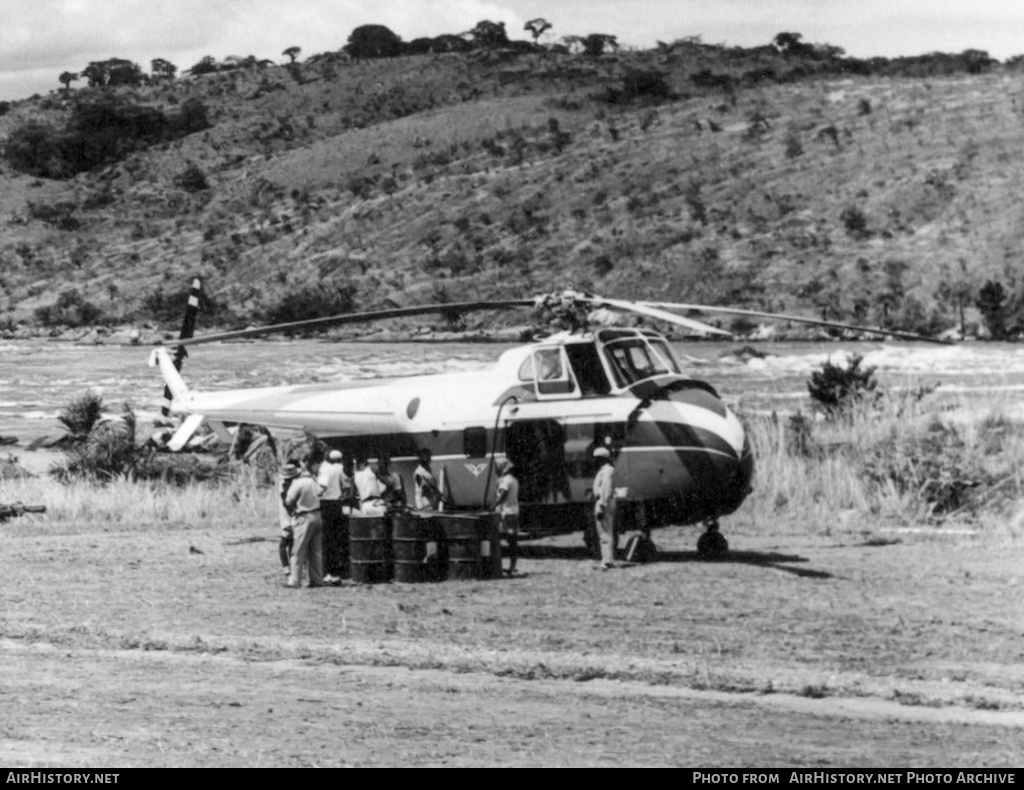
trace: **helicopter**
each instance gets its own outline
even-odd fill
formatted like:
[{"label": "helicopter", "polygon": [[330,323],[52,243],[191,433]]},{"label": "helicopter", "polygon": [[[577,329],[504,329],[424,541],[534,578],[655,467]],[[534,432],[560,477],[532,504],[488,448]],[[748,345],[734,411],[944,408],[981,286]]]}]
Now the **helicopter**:
[{"label": "helicopter", "polygon": [[[617,327],[616,314],[630,313],[704,335],[731,336],[729,332],[671,311],[703,310],[780,317],[775,314],[693,305],[619,300],[569,290],[536,298],[417,306],[349,314],[179,339],[173,357],[165,345],[152,350],[150,364],[159,368],[166,385],[170,411],[185,418],[167,447],[180,450],[205,420],[226,437],[225,422],[303,431],[350,457],[373,459],[386,456],[409,488],[421,449],[430,450],[445,508],[478,511],[494,505],[494,473],[499,459],[511,460],[519,480],[524,527],[527,532],[583,530],[593,493],[594,449],[605,446],[615,459],[617,495],[634,525],[645,533],[656,526],[704,524],[696,549],[703,558],[715,558],[729,550],[718,520],[736,511],[753,490],[754,458],[743,425],[711,384],[689,376],[664,335],[646,326]],[[525,307],[543,313],[556,330],[503,352],[491,370],[208,392],[192,390],[179,372],[185,347],[262,335],[441,312],[449,316],[480,310],[500,310]],[[785,315],[788,320],[923,340],[928,338]],[[190,335],[195,320],[186,315],[182,334]]]}]

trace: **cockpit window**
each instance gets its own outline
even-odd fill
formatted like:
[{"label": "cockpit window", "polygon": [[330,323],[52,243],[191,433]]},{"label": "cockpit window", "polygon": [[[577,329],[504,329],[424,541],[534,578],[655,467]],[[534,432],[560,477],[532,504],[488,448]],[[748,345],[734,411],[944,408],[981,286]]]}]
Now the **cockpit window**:
[{"label": "cockpit window", "polygon": [[667,342],[660,338],[649,338],[648,341],[651,346],[663,363],[668,365],[672,372],[679,374],[682,372],[678,362],[675,356]]},{"label": "cockpit window", "polygon": [[605,346],[605,353],[618,386],[625,387],[650,377],[669,373],[669,361],[662,358],[664,354],[656,354],[641,337],[613,341]]}]

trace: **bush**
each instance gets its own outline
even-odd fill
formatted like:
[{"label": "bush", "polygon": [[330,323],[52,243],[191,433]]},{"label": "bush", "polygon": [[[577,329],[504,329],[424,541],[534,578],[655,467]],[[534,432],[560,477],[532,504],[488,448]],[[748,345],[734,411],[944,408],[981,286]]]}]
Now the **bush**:
[{"label": "bush", "polygon": [[876,398],[877,381],[875,377],[875,366],[861,369],[862,355],[852,355],[846,366],[834,365],[829,359],[823,364],[821,370],[812,372],[808,387],[809,394],[817,407],[830,417],[848,414],[853,407],[866,400]]},{"label": "bush", "polygon": [[963,440],[955,428],[934,421],[923,434],[892,436],[882,441],[871,450],[863,463],[866,477],[878,485],[893,486],[901,494],[909,494],[927,506],[931,515],[942,515],[973,508],[980,500],[977,489],[992,484],[993,480],[983,469],[980,456],[970,453]]},{"label": "bush", "polygon": [[101,321],[104,316],[103,311],[92,303],[85,300],[77,289],[68,289],[61,293],[54,305],[37,308],[35,312],[36,319],[45,326],[50,327],[60,326],[77,327],[92,325]]},{"label": "bush", "polygon": [[185,170],[173,178],[176,186],[190,193],[203,191],[209,188],[208,180],[202,170],[194,162],[189,162]]},{"label": "bush", "polygon": [[63,409],[58,418],[72,436],[82,438],[87,437],[97,423],[103,409],[102,398],[94,390],[90,390],[73,400]]},{"label": "bush", "polygon": [[77,207],[75,203],[70,201],[60,201],[50,204],[36,203],[29,201],[27,205],[29,216],[51,225],[61,230],[70,231],[78,230],[82,224],[73,214]]},{"label": "bush", "polygon": [[840,220],[843,224],[848,234],[852,236],[859,236],[865,234],[867,230],[867,219],[863,212],[857,207],[852,205],[844,208],[840,215]]},{"label": "bush", "polygon": [[663,73],[655,71],[629,70],[622,80],[621,89],[609,88],[594,98],[610,104],[626,104],[638,100],[645,100],[649,102],[659,102],[668,100],[675,97]]},{"label": "bush", "polygon": [[264,314],[264,320],[272,324],[289,323],[350,312],[354,309],[355,286],[350,285],[336,286],[332,289],[321,286],[311,286],[288,294],[276,305],[266,310]]}]

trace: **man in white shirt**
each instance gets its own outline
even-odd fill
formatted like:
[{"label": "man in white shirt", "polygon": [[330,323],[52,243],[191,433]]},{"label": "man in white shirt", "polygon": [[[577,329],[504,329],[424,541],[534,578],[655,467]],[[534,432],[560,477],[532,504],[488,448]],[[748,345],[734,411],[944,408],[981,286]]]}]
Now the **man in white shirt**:
[{"label": "man in white shirt", "polygon": [[609,449],[605,447],[597,447],[593,452],[593,457],[599,466],[593,485],[595,521],[601,549],[601,569],[606,570],[614,568],[614,535],[616,508],[617,504],[614,479],[614,467]]},{"label": "man in white shirt", "polygon": [[508,545],[509,566],[504,572],[510,576],[515,575],[518,556],[519,501],[519,483],[513,472],[513,464],[508,458],[498,460],[496,467],[499,474],[495,504],[495,510],[500,517],[499,528]]},{"label": "man in white shirt", "polygon": [[323,585],[322,570],[322,525],[319,499],[316,493],[316,484],[309,472],[309,457],[303,459],[301,474],[292,481],[285,499],[285,506],[293,517],[293,527],[294,541],[291,554],[291,563],[288,587],[297,588],[302,586],[303,573],[308,565],[309,575],[309,587],[318,587]]}]

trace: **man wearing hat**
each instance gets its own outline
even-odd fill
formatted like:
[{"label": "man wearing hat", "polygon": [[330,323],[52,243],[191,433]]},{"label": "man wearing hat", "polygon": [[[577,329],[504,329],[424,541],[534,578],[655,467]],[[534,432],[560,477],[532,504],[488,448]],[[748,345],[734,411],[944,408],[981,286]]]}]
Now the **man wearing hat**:
[{"label": "man wearing hat", "polygon": [[496,466],[499,476],[497,483],[497,493],[494,507],[500,518],[499,527],[501,533],[505,538],[509,548],[508,553],[510,563],[505,573],[510,576],[515,575],[518,556],[519,500],[519,483],[513,472],[513,464],[507,457],[498,461]]},{"label": "man wearing hat", "polygon": [[320,465],[317,480],[317,491],[320,499],[323,528],[325,583],[337,585],[346,574],[346,566],[348,562],[348,542],[347,519],[343,510],[343,502],[352,496],[352,480],[345,474],[342,451],[333,448],[328,454],[326,461]]},{"label": "man wearing hat", "polygon": [[616,500],[613,465],[610,451],[607,447],[599,446],[593,450],[593,458],[599,467],[593,483],[595,521],[601,549],[601,569],[606,570],[614,567],[614,556]]},{"label": "man wearing hat", "polygon": [[293,521],[292,516],[285,504],[285,500],[292,481],[300,472],[300,467],[298,461],[290,460],[281,467],[279,473],[278,488],[280,536],[279,545],[279,556],[285,575],[290,574],[290,555],[294,540],[293,535]]},{"label": "man wearing hat", "polygon": [[303,458],[300,474],[292,480],[285,499],[285,504],[294,519],[294,541],[291,553],[291,568],[287,586],[297,588],[302,586],[303,573],[308,565],[310,587],[318,587],[323,584],[322,569],[322,524],[319,499],[316,492],[317,486],[309,471],[310,458]]}]

